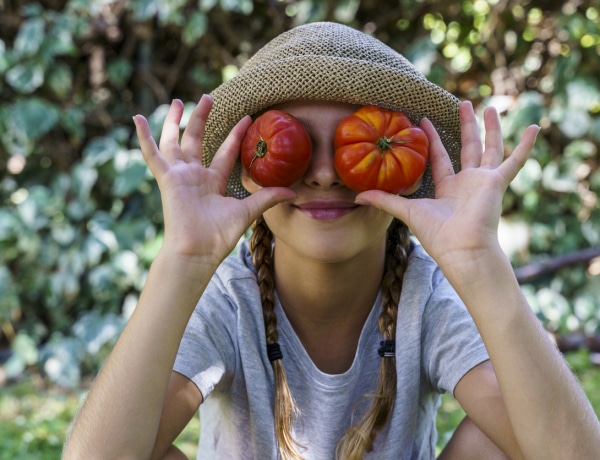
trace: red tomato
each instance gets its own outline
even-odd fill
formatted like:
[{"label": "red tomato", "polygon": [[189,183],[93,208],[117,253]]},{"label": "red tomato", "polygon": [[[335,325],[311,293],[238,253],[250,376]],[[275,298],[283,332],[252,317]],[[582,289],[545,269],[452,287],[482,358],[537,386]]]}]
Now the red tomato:
[{"label": "red tomato", "polygon": [[302,178],[309,167],[312,151],[311,140],[301,122],[290,114],[279,110],[269,110],[255,120],[246,133],[241,146],[241,161],[253,180],[259,185],[264,187],[275,186],[287,187]]},{"label": "red tomato", "polygon": [[373,106],[365,106],[340,122],[336,130],[334,141],[335,152],[334,165],[337,174],[347,187],[359,192],[374,189],[383,190],[390,193],[407,195],[416,191],[420,185],[420,180],[425,170],[429,148],[428,138],[422,129],[413,125],[405,114],[388,110]]}]

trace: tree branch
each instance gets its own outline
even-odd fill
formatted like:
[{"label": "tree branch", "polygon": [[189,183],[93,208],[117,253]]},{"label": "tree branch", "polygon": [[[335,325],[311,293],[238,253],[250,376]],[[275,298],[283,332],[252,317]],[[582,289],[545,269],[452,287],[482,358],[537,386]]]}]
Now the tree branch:
[{"label": "tree branch", "polygon": [[600,256],[600,246],[596,246],[553,257],[546,261],[533,263],[525,266],[519,267],[514,270],[519,283],[523,283],[528,282],[543,275],[554,272],[566,266],[589,261]]}]

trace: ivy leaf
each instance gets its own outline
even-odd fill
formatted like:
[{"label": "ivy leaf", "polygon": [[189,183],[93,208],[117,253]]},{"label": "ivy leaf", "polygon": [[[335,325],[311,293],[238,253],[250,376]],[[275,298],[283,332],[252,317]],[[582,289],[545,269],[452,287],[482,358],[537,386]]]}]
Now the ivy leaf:
[{"label": "ivy leaf", "polygon": [[133,66],[128,60],[124,59],[118,59],[111,62],[107,67],[107,73],[108,79],[115,87],[120,89],[125,87],[133,71]]},{"label": "ivy leaf", "polygon": [[57,96],[61,99],[66,99],[70,94],[72,90],[73,76],[71,69],[67,64],[60,62],[55,62],[51,69],[49,71],[46,80],[47,85],[53,92]]},{"label": "ivy leaf", "polygon": [[203,13],[199,12],[194,12],[190,17],[184,27],[182,31],[182,38],[184,43],[190,47],[196,44],[199,38],[201,38],[205,33],[207,29],[207,18]]},{"label": "ivy leaf", "polygon": [[37,53],[45,39],[45,27],[44,20],[39,17],[33,17],[23,22],[15,39],[14,45],[13,49],[18,56],[25,57],[31,57]]},{"label": "ivy leaf", "polygon": [[45,76],[45,70],[43,66],[37,62],[33,61],[27,61],[16,65],[6,72],[6,80],[9,85],[18,92],[24,94],[30,94],[43,85]]},{"label": "ivy leaf", "polygon": [[13,129],[19,130],[24,136],[32,141],[36,141],[51,130],[57,123],[59,119],[59,111],[54,105],[41,98],[32,98],[20,101],[14,104],[11,111],[12,113],[11,120]]}]

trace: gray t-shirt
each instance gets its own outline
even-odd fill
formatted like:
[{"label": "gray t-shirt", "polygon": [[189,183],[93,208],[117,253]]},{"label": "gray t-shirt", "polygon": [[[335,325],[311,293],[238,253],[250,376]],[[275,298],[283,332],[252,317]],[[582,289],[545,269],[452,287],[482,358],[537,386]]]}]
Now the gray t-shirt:
[{"label": "gray t-shirt", "polygon": [[[245,242],[236,256],[230,257],[220,266],[199,302],[184,334],[174,369],[190,379],[197,385],[205,400],[200,409],[201,426],[198,459],[278,459],[274,429],[273,404],[274,394],[273,371],[266,354],[265,335],[259,292],[248,246]],[[453,392],[458,381],[473,367],[489,358],[469,313],[433,261],[420,247],[416,246],[410,256],[399,306],[396,337],[397,394],[391,420],[376,439],[374,451],[366,459],[434,459],[437,436],[435,418],[442,391]],[[277,300],[276,310],[283,360],[292,393],[302,414],[295,427],[294,438],[305,447],[304,459],[335,459],[335,446],[353,419],[358,420],[369,403],[362,396],[376,390],[380,360],[377,352],[381,338],[377,325],[381,302],[379,295],[363,328],[353,364],[344,374],[331,375],[321,372],[310,359]]]}]

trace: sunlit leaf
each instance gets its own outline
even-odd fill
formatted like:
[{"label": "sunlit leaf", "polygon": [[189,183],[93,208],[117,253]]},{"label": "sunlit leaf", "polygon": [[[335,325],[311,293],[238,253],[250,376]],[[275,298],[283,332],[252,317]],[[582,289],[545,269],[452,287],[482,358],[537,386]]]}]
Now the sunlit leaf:
[{"label": "sunlit leaf", "polygon": [[194,11],[188,19],[182,31],[182,38],[184,43],[189,46],[192,46],[197,43],[198,39],[203,36],[207,29],[208,22],[206,17],[202,12]]},{"label": "sunlit leaf", "polygon": [[119,146],[117,142],[108,137],[98,137],[90,141],[85,148],[83,153],[85,162],[92,166],[100,166],[111,160],[119,151]]},{"label": "sunlit leaf", "polygon": [[563,133],[570,138],[575,139],[584,136],[588,131],[591,124],[591,120],[589,114],[582,110],[570,110],[560,123],[560,128]]},{"label": "sunlit leaf", "polygon": [[158,3],[154,0],[139,0],[134,2],[130,2],[129,6],[133,12],[136,19],[142,21],[147,20],[151,18],[157,14],[158,10]]},{"label": "sunlit leaf", "polygon": [[93,311],[83,315],[73,326],[74,335],[80,339],[85,346],[86,352],[93,355],[99,352],[102,347],[107,343],[115,341],[121,332],[124,325],[122,318],[114,314],[109,314],[101,315],[98,311]]},{"label": "sunlit leaf", "polygon": [[77,49],[73,40],[73,33],[77,32],[76,22],[80,19],[64,15],[55,16],[55,22],[52,27],[49,34],[47,34],[46,39],[42,47],[43,53],[48,56],[73,55]]},{"label": "sunlit leaf", "polygon": [[45,74],[45,69],[39,62],[31,61],[27,61],[13,67],[6,72],[6,81],[12,88],[21,93],[26,94],[30,94],[40,87],[41,87],[44,82]]},{"label": "sunlit leaf", "polygon": [[43,368],[45,373],[51,381],[60,386],[67,388],[74,388],[80,383],[81,375],[81,371],[80,364],[84,354],[84,349],[80,340],[73,337],[61,337],[58,339],[53,340],[45,346],[42,354]]},{"label": "sunlit leaf", "polygon": [[10,121],[12,129],[16,129],[25,136],[33,141],[37,140],[44,135],[54,127],[58,121],[59,117],[59,111],[54,105],[42,99],[36,98],[30,98],[16,102],[13,106],[11,110],[12,115]]},{"label": "sunlit leaf", "polygon": [[518,194],[523,195],[528,191],[534,189],[539,183],[542,177],[542,169],[538,161],[530,157],[510,185],[510,188]]},{"label": "sunlit leaf", "polygon": [[40,17],[32,17],[23,22],[15,39],[13,50],[21,57],[29,57],[37,53],[45,38],[44,31],[45,27],[44,20]]}]

